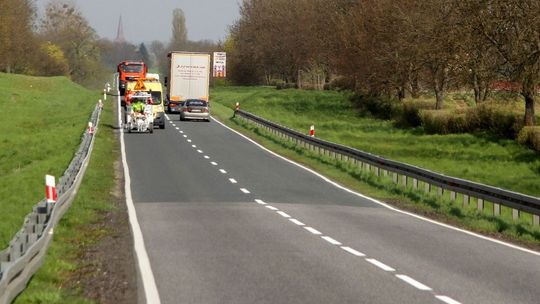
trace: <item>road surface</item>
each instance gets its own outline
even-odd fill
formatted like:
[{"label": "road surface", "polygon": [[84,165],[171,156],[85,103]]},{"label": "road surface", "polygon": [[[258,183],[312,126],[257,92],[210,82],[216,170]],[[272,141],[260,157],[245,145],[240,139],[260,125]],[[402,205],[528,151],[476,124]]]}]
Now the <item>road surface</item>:
[{"label": "road surface", "polygon": [[[157,291],[161,303],[455,303],[540,303],[540,255],[517,249],[386,208],[368,199],[339,187],[325,179],[269,152],[217,122],[180,122],[178,115],[169,115],[165,131],[156,129],[153,134],[123,134],[132,198]],[[150,273],[145,270],[140,274],[146,278]]]}]

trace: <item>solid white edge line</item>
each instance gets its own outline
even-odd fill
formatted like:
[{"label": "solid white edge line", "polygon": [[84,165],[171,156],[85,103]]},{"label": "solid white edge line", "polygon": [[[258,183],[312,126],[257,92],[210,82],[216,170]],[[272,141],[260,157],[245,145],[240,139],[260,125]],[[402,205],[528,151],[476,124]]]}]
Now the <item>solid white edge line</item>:
[{"label": "solid white edge line", "polygon": [[222,174],[226,174],[227,172],[227,171],[223,169],[219,169],[219,170]]},{"label": "solid white edge line", "polygon": [[385,271],[390,272],[396,271],[395,270],[395,269],[375,259],[371,258],[367,258],[366,261]]},{"label": "solid white edge line", "polygon": [[131,185],[129,170],[126,159],[124,137],[124,133],[122,130],[120,137],[121,144],[122,162],[124,168],[125,184],[125,194],[130,224],[133,235],[134,247],[140,271],[140,273],[147,303],[154,303],[158,304],[161,303],[155,280],[147,252],[145,248],[143,235],[138,221],[134,204],[132,200]]},{"label": "solid white edge line", "polygon": [[302,227],[311,233],[316,235],[320,235],[323,234],[319,231],[311,227]]},{"label": "solid white edge line", "polygon": [[266,205],[265,207],[271,210],[276,211],[280,209],[274,207],[270,205]]},{"label": "solid white edge line", "polygon": [[435,297],[440,300],[448,304],[461,304],[461,302],[459,302],[449,297],[442,295],[436,295]]},{"label": "solid white edge line", "polygon": [[328,236],[321,236],[321,238],[333,245],[341,246],[342,244],[342,243]]},{"label": "solid white edge line", "polygon": [[285,218],[290,218],[291,216],[286,213],[282,211],[277,211],[278,214]]},{"label": "solid white edge line", "polygon": [[349,252],[349,253],[359,257],[363,257],[366,255],[350,247],[346,246],[342,246],[341,248],[346,251]]},{"label": "solid white edge line", "polygon": [[433,290],[428,286],[425,285],[406,275],[400,274],[396,274],[396,277],[407,283],[420,290],[429,291]]},{"label": "solid white edge line", "polygon": [[261,205],[265,205],[267,204],[263,201],[259,199],[255,199],[255,202]]},{"label": "solid white edge line", "polygon": [[218,120],[212,117],[214,121],[252,143],[261,149],[281,159],[290,163],[311,173],[338,188],[382,206],[393,211],[403,214],[437,225],[472,236],[508,247],[535,255],[540,257],[540,252],[535,251],[522,247],[498,240],[482,235],[443,223],[412,213],[401,210],[382,202],[354,191],[333,181],[321,174],[274,152],[270,150],[246,136],[239,132],[229,127]]},{"label": "solid white edge line", "polygon": [[240,188],[241,191],[246,194],[250,194],[251,192],[248,190],[244,188]]},{"label": "solid white edge line", "polygon": [[299,226],[304,226],[305,224],[298,220],[293,218],[294,219],[290,219],[288,220],[295,224]]},{"label": "solid white edge line", "polygon": [[234,184],[238,183],[237,182],[235,179],[231,178],[229,178],[229,181]]}]

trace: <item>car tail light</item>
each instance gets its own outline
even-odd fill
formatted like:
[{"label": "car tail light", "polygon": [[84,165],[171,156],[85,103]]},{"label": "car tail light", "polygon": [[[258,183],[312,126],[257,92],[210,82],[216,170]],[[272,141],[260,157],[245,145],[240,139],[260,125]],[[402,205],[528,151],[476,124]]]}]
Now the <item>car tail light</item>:
[{"label": "car tail light", "polygon": [[208,113],[208,110],[209,109],[205,108],[201,111],[204,113]]}]

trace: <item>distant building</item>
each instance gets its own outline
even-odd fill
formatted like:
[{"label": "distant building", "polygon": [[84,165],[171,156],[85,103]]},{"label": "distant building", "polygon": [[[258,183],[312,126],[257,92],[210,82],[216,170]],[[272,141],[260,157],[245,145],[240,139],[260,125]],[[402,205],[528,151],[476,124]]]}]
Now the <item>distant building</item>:
[{"label": "distant building", "polygon": [[115,41],[115,43],[119,44],[123,44],[126,42],[123,31],[122,18],[120,14],[119,21],[117,31],[117,35]]}]

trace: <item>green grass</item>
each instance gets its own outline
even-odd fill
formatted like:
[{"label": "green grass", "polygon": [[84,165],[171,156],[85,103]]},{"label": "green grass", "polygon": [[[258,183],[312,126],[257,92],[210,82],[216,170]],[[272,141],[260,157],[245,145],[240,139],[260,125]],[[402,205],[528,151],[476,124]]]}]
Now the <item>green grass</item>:
[{"label": "green grass", "polygon": [[512,140],[500,139],[486,135],[461,134],[443,135],[427,135],[420,129],[400,129],[393,126],[392,122],[363,117],[358,114],[347,100],[348,94],[330,91],[277,90],[273,88],[253,87],[216,87],[211,92],[211,100],[232,108],[236,102],[240,102],[242,109],[308,134],[310,125],[315,125],[316,136],[322,139],[350,146],[388,158],[428,169],[448,175],[467,179],[540,197],[540,154],[519,145]]},{"label": "green grass", "polygon": [[0,122],[0,179],[0,238],[0,249],[6,248],[9,241],[22,226],[24,218],[38,201],[44,198],[45,192],[44,179],[46,174],[57,176],[57,181],[67,167],[80,143],[81,135],[85,128],[99,95],[74,84],[64,77],[32,77],[0,73],[0,106],[2,118]]},{"label": "green grass", "polygon": [[[518,221],[513,221],[510,208],[501,207],[502,216],[494,216],[492,210],[493,204],[486,202],[484,210],[479,212],[476,208],[476,200],[464,206],[462,196],[458,196],[457,201],[452,201],[448,192],[441,197],[437,196],[435,189],[429,194],[424,193],[424,184],[420,182],[418,189],[395,185],[389,176],[377,176],[350,163],[339,161],[299,147],[288,141],[276,137],[262,129],[238,119],[232,118],[232,105],[239,100],[243,109],[289,126],[303,125],[309,121],[309,113],[302,113],[297,116],[292,115],[293,120],[285,122],[284,117],[292,117],[279,106],[278,98],[283,98],[285,103],[294,101],[307,102],[307,98],[319,99],[324,98],[339,100],[345,98],[334,92],[320,92],[280,91],[264,88],[218,88],[212,91],[213,115],[230,126],[244,133],[274,151],[313,169],[345,186],[380,200],[392,203],[400,208],[408,210],[475,231],[492,235],[493,234],[528,245],[540,246],[540,227],[532,227],[530,215],[525,215]],[[358,137],[351,135],[351,139],[370,137],[370,132],[382,133],[387,128],[387,136],[397,141],[407,140],[401,137],[427,137],[426,135],[395,129],[383,122],[358,117],[353,114],[341,113],[336,114],[340,121],[333,122],[329,119],[324,120],[321,113],[316,113],[322,124],[328,125],[333,124],[337,125],[335,132],[344,132],[352,134],[355,129]],[[263,107],[260,103],[264,101],[263,97],[269,99],[274,99],[276,112],[283,113],[282,120],[276,114],[272,114],[274,107]],[[464,137],[471,140],[487,141],[487,139],[468,135]],[[434,144],[441,145],[441,136],[431,137]],[[329,138],[340,138],[340,135],[330,134]],[[377,145],[387,146],[383,139]],[[376,125],[373,129],[369,129],[370,122]],[[475,146],[481,144],[476,142],[468,144]],[[416,158],[422,157],[431,153],[425,153]],[[359,119],[358,126],[353,121]],[[350,142],[340,142],[351,146]],[[314,103],[323,103],[320,99]],[[504,146],[498,149],[504,152]],[[307,132],[307,128],[298,128],[303,130]],[[520,152],[528,155],[528,151]],[[468,170],[478,170],[473,167]],[[436,156],[432,161],[437,162]],[[407,139],[413,142],[414,138]],[[517,150],[518,146],[511,147]],[[449,145],[443,140],[443,144]],[[498,178],[504,179],[504,175]],[[495,145],[496,141],[490,143]]]},{"label": "green grass", "polygon": [[48,251],[44,264],[31,280],[26,290],[16,299],[15,303],[95,303],[81,295],[81,288],[77,278],[92,261],[81,260],[81,255],[85,248],[94,244],[103,236],[112,233],[96,224],[103,220],[102,215],[113,208],[111,191],[114,185],[114,168],[113,164],[119,152],[113,131],[110,126],[114,125],[114,117],[110,105],[106,104],[101,117],[100,127],[88,168],[86,172],[80,189],[72,205],[57,226],[52,244]]}]

